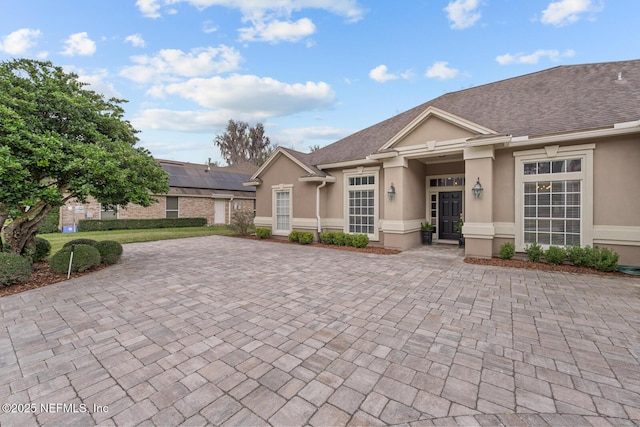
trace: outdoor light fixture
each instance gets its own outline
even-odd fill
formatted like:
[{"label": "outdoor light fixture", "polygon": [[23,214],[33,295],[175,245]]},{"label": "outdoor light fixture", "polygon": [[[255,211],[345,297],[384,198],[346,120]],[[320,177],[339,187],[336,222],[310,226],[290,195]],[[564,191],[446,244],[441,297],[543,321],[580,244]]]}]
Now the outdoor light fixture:
[{"label": "outdoor light fixture", "polygon": [[477,181],[474,186],[473,185],[472,191],[474,198],[478,199],[481,197],[483,190],[483,188],[479,180],[479,176],[477,180]]},{"label": "outdoor light fixture", "polygon": [[395,199],[396,193],[395,187],[394,186],[392,182],[391,184],[388,191],[388,198],[390,201]]}]

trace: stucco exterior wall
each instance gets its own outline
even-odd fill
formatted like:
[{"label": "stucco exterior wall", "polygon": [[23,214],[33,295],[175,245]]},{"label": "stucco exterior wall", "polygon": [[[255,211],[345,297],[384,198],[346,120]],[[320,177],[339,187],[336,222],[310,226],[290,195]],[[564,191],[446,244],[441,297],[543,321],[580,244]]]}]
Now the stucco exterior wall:
[{"label": "stucco exterior wall", "polygon": [[426,218],[426,182],[425,178],[427,168],[425,164],[416,160],[409,160],[408,167],[405,172],[405,179],[403,191],[405,193],[402,198],[404,207],[404,220],[421,219]]},{"label": "stucco exterior wall", "polygon": [[[498,222],[513,223],[515,220],[515,164],[513,154],[513,150],[497,150],[495,153],[495,158],[493,166],[493,184],[494,188],[493,209],[493,221]],[[467,177],[467,179],[473,179],[473,177]]]},{"label": "stucco exterior wall", "polygon": [[[262,181],[261,185],[257,188],[256,197],[256,202],[257,216],[264,217],[272,217],[272,186],[282,184],[294,186],[293,195],[293,209],[292,216],[296,218],[305,214],[304,201],[309,202],[309,195],[302,191],[296,191],[303,187],[299,181],[298,178],[307,174],[307,172],[284,155],[279,155],[262,174],[260,177]],[[313,205],[313,209],[315,209],[315,196],[314,194]]]},{"label": "stucco exterior wall", "polygon": [[599,141],[594,152],[594,204],[594,225],[631,226],[640,226],[640,197],[638,197],[638,184],[640,180],[640,138],[621,138]]},{"label": "stucco exterior wall", "polygon": [[455,175],[464,176],[465,169],[465,165],[463,160],[451,162],[428,164],[426,167],[426,176],[449,175],[453,176]]},{"label": "stucco exterior wall", "polygon": [[426,141],[443,141],[474,136],[473,133],[463,129],[444,120],[436,117],[429,117],[426,121],[412,131],[411,133],[394,145],[394,147],[404,147],[425,144]]}]

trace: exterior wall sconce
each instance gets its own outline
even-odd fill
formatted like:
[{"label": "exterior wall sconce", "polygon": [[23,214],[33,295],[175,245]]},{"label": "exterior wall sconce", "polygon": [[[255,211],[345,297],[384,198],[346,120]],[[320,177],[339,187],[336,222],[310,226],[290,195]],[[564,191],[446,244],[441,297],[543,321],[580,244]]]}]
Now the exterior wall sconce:
[{"label": "exterior wall sconce", "polygon": [[477,181],[474,186],[473,185],[472,191],[474,198],[478,199],[481,197],[483,190],[483,188],[479,180],[479,176],[477,180]]},{"label": "exterior wall sconce", "polygon": [[396,194],[396,190],[392,182],[387,193],[388,195],[388,199],[391,201],[395,199]]}]

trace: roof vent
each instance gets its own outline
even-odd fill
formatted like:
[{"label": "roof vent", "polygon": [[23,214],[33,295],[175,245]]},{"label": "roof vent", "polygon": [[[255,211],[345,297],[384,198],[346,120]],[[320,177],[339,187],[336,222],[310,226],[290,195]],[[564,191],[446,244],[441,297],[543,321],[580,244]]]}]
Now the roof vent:
[{"label": "roof vent", "polygon": [[622,72],[619,72],[618,75],[617,80],[620,81],[622,80]]}]

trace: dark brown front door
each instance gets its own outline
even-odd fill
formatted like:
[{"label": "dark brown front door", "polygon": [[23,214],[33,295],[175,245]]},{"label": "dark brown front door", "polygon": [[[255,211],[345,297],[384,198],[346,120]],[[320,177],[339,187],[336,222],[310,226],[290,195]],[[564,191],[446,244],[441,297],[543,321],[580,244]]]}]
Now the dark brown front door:
[{"label": "dark brown front door", "polygon": [[462,191],[454,191],[452,192],[439,192],[439,219],[438,221],[439,239],[448,240],[456,240],[461,236],[455,230],[456,225],[459,221],[462,210]]}]

